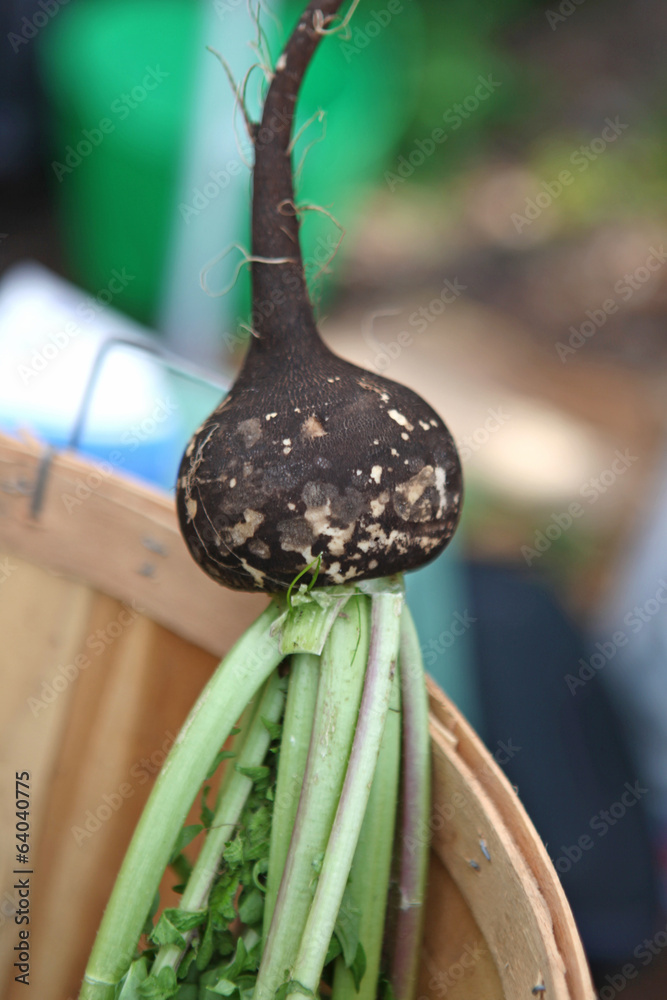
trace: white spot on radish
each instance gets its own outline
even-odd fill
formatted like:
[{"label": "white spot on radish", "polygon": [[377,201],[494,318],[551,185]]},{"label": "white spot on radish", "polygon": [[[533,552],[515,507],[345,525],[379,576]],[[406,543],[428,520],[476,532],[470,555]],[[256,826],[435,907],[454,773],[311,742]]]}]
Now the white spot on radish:
[{"label": "white spot on radish", "polygon": [[426,422],[421,420],[419,420],[419,425],[426,431],[430,430],[430,425]]},{"label": "white spot on radish", "polygon": [[256,557],[263,559],[268,559],[270,556],[270,548],[266,543],[258,539],[253,538],[248,543],[248,548]]},{"label": "white spot on radish", "polygon": [[388,415],[392,419],[401,426],[405,427],[407,431],[411,431],[415,428],[407,419],[405,416],[398,411],[394,409],[387,411]]},{"label": "white spot on radish", "polygon": [[306,419],[302,425],[301,430],[302,435],[308,439],[313,439],[321,437],[327,434],[320,420],[315,415],[311,415]]},{"label": "white spot on radish", "polygon": [[268,422],[269,421],[273,418],[277,417],[277,412],[271,412],[273,413],[266,414],[265,418]]},{"label": "white spot on radish", "polygon": [[289,438],[285,438],[286,439],[283,439],[282,443],[287,446],[291,445],[291,439]]},{"label": "white spot on radish", "polygon": [[444,469],[438,466],[435,470],[435,486],[439,496],[440,503],[437,514],[437,517],[442,517],[447,506],[446,497],[446,492],[445,488],[446,484],[446,473]]},{"label": "white spot on radish", "polygon": [[259,418],[255,417],[240,422],[237,427],[237,431],[243,438],[244,444],[246,448],[251,448],[257,442],[261,435],[261,424]]},{"label": "white spot on radish", "polygon": [[392,446],[391,451],[391,455],[397,457],[399,456],[399,452],[394,448]]},{"label": "white spot on radish", "polygon": [[295,504],[291,503],[291,502],[287,504],[289,510],[293,511],[296,510]]},{"label": "white spot on radish", "polygon": [[232,478],[229,483],[230,488],[234,488],[235,487],[237,482],[236,478]]},{"label": "white spot on radish", "polygon": [[379,445],[379,440],[377,439],[376,438],[373,442],[374,445]]},{"label": "white spot on radish", "polygon": [[374,465],[371,470],[370,477],[372,479],[378,484],[380,483],[382,472],[382,467],[379,465]]},{"label": "white spot on radish", "polygon": [[241,545],[253,536],[258,527],[264,520],[264,514],[249,508],[244,509],[244,522],[239,522],[230,530],[229,534],[231,542],[234,547]]},{"label": "white spot on radish", "polygon": [[368,567],[371,571],[372,570],[376,569],[378,565],[378,561],[374,559],[369,562]]},{"label": "white spot on radish", "polygon": [[295,413],[301,413],[301,409],[298,407],[297,406],[294,410]]},{"label": "white spot on radish", "polygon": [[197,513],[197,501],[193,499],[189,498],[186,501],[186,509],[187,513],[188,521],[192,521]]},{"label": "white spot on radish", "polygon": [[431,419],[430,422],[431,426],[437,428],[438,424],[436,420],[435,419]]},{"label": "white spot on radish", "polygon": [[282,53],[276,63],[276,67],[275,68],[277,72],[283,71],[286,67],[287,63],[287,59],[285,53]]},{"label": "white spot on radish", "polygon": [[409,440],[409,434],[405,432],[402,432],[401,434],[401,438],[406,441]]},{"label": "white spot on radish", "polygon": [[361,475],[362,474],[362,470],[361,469],[357,469],[355,474],[357,475]]}]

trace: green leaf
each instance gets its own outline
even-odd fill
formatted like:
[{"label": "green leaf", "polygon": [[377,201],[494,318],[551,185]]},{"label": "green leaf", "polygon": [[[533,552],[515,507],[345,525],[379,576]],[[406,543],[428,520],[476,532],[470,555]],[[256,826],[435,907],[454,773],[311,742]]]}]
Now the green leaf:
[{"label": "green leaf", "polygon": [[200,818],[203,825],[208,829],[211,827],[214,817],[214,812],[207,804],[207,799],[212,787],[206,784],[202,791]]},{"label": "green leaf", "polygon": [[247,925],[252,925],[258,922],[263,917],[264,903],[264,898],[261,892],[255,888],[250,891],[245,891],[242,895],[239,904],[238,913],[242,922]]},{"label": "green leaf", "polygon": [[177,945],[180,949],[185,948],[186,944],[183,934],[202,924],[206,917],[206,910],[191,912],[173,908],[163,910],[157,925],[151,935],[151,939],[160,945]]},{"label": "green leaf", "polygon": [[196,952],[193,948],[187,950],[180,963],[177,972],[177,979],[181,981],[185,980],[189,973],[192,965],[196,958]]},{"label": "green leaf", "polygon": [[118,1000],[140,1000],[139,986],[146,979],[148,975],[146,958],[142,957],[132,963],[126,975],[123,980],[121,990],[119,994]]},{"label": "green leaf", "polygon": [[236,752],[229,750],[221,750],[216,755],[213,762],[206,775],[205,780],[210,780],[220,764],[223,760],[230,759],[236,756]]},{"label": "green leaf", "polygon": [[238,836],[227,845],[223,853],[224,860],[228,864],[230,868],[235,868],[239,866],[243,863],[244,855],[244,851],[243,842],[240,836]]},{"label": "green leaf", "polygon": [[241,732],[241,728],[239,727],[234,727],[230,732],[231,737],[232,736],[236,736]]},{"label": "green leaf", "polygon": [[236,952],[231,962],[227,965],[223,971],[224,977],[230,979],[234,979],[246,969],[248,954],[243,939],[239,938],[237,942]]},{"label": "green leaf", "polygon": [[355,984],[355,988],[358,993],[361,982],[366,970],[367,963],[365,951],[360,940],[357,946],[357,950],[354,961],[349,967],[351,973]]},{"label": "green leaf", "polygon": [[227,997],[231,996],[237,989],[236,984],[227,979],[222,978],[213,986],[207,986],[208,990],[215,994]]},{"label": "green leaf", "polygon": [[178,991],[175,995],[174,1000],[198,1000],[199,992],[199,988],[197,984],[187,983],[182,983],[180,986]]},{"label": "green leaf", "polygon": [[169,864],[173,864],[178,856],[181,854],[184,849],[204,828],[201,824],[185,825],[180,831],[173,849]]},{"label": "green leaf", "polygon": [[179,987],[177,983],[175,971],[170,967],[162,968],[157,976],[149,975],[139,986],[139,997],[143,1000],[170,1000],[178,991]]},{"label": "green leaf", "polygon": [[226,924],[235,919],[236,915],[234,904],[234,900],[239,883],[238,877],[229,877],[226,879],[222,880],[215,885],[211,893],[209,901],[209,909],[219,918],[221,922]]},{"label": "green leaf", "polygon": [[274,1000],[286,1000],[287,996],[296,989],[300,993],[308,997],[315,998],[315,993],[311,990],[304,986],[296,980],[289,980],[276,990]]},{"label": "green leaf", "polygon": [[196,966],[199,971],[204,971],[211,961],[213,950],[213,921],[210,912],[207,922],[205,932],[200,942],[196,957]]},{"label": "green leaf", "polygon": [[236,764],[236,771],[254,781],[256,781],[268,777],[270,770],[267,766],[263,765],[257,766],[244,766]]},{"label": "green leaf", "polygon": [[152,902],[150,910],[141,933],[149,937],[153,927],[153,921],[159,907],[160,899],[159,890],[155,895]]},{"label": "green leaf", "polygon": [[334,933],[331,939],[324,965],[327,965],[342,953],[341,945]]},{"label": "green leaf", "polygon": [[273,741],[281,738],[282,728],[282,724],[273,721],[262,716],[261,717],[261,721]]},{"label": "green leaf", "polygon": [[344,961],[346,966],[351,969],[357,959],[359,940],[359,932],[360,912],[353,904],[351,900],[350,886],[348,881],[341,903],[334,929],[334,934],[340,942]]},{"label": "green leaf", "polygon": [[263,880],[262,876],[266,876],[268,869],[268,856],[266,856],[261,858],[253,864],[252,877],[253,883],[259,891],[265,894],[266,890],[265,877]]},{"label": "green leaf", "polygon": [[381,1000],[397,1000],[397,999],[389,979],[385,974],[381,974],[379,978],[378,987],[378,995]]}]

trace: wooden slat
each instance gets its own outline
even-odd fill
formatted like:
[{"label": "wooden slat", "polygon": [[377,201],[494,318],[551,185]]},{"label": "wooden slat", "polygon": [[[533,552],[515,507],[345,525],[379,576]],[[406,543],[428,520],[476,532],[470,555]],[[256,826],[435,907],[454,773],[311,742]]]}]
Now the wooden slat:
[{"label": "wooden slat", "polygon": [[148,616],[220,658],[266,605],[266,597],[224,590],[201,571],[191,558],[178,530],[173,498],[104,471],[101,463],[90,465],[71,453],[61,453],[53,459],[47,478],[43,504],[36,520],[29,513],[42,450],[36,442],[20,442],[0,435],[0,552],[10,553],[78,579],[145,612]]},{"label": "wooden slat", "polygon": [[[75,1000],[86,960],[122,858],[163,758],[218,659],[200,650],[141,615],[130,617],[125,606],[105,595],[96,594],[75,583],[17,562],[17,577],[25,577],[26,585],[16,588],[12,606],[35,610],[27,623],[25,614],[19,616],[11,646],[0,646],[0,676],[24,710],[20,717],[2,714],[2,731],[12,739],[21,731],[25,736],[15,765],[32,769],[35,811],[31,814],[34,870],[30,928],[33,951],[30,986],[40,1000]],[[38,696],[43,692],[35,670],[31,685],[22,684],[37,660],[49,681],[58,673],[55,663],[71,664],[77,654],[85,655],[90,662],[55,700],[28,717],[25,709],[26,689]],[[13,982],[11,951],[17,940],[17,929],[10,918],[0,930],[3,965],[0,969],[0,994],[8,1000],[26,997],[25,986]],[[30,752],[30,743],[38,747],[45,733],[50,734],[39,754]],[[76,622],[62,612],[73,604],[77,610]],[[13,842],[8,830],[3,845]]]},{"label": "wooden slat", "polygon": [[502,986],[491,951],[463,895],[436,852],[432,851],[429,865],[426,913],[418,995],[436,1000],[471,1000],[476,997],[482,1000],[500,1000],[504,996]]},{"label": "wooden slat", "polygon": [[[22,563],[13,558],[3,564],[12,570],[0,587],[0,677],[2,684],[0,703],[0,784],[3,800],[0,816],[0,883],[2,890],[0,929],[0,985],[14,962],[13,949],[18,940],[18,928],[13,919],[18,900],[13,870],[24,867],[16,861],[15,771],[30,771],[30,868],[36,870],[31,883],[35,891],[40,877],[38,843],[45,825],[49,799],[58,767],[59,752],[70,714],[73,692],[69,684],[61,691],[54,691],[53,680],[59,675],[58,666],[71,663],[79,648],[79,638],[89,614],[92,595],[82,584],[57,580],[44,571]],[[48,706],[43,699],[53,697]]]},{"label": "wooden slat", "polygon": [[[534,986],[546,985],[546,996],[559,1000],[593,1000],[594,995],[584,953],[568,903],[544,847],[511,785],[467,722],[433,682],[429,681],[434,772],[433,847],[463,894],[493,954],[507,997],[529,997]],[[492,861],[485,857],[483,841]],[[479,866],[479,871],[470,865],[470,860]]]}]

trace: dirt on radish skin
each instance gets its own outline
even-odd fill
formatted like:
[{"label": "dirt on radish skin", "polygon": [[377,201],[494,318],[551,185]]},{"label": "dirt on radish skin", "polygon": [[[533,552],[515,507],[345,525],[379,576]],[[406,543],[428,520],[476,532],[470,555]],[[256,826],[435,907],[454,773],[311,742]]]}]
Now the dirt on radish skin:
[{"label": "dirt on radish skin", "polygon": [[317,585],[330,585],[390,575],[419,567],[443,550],[457,525],[461,496],[461,472],[452,438],[437,414],[413,391],[342,361],[326,349],[315,332],[307,347],[302,343],[277,358],[253,340],[244,368],[228,397],[204,424],[188,446],[179,477],[178,505],[182,531],[196,560],[213,577],[228,586],[246,590],[280,591],[287,588],[296,575],[321,554]]}]

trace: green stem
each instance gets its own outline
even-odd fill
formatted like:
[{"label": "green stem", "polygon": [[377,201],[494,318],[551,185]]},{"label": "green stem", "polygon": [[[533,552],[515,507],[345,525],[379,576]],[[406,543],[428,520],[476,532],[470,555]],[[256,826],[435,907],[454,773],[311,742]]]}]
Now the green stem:
[{"label": "green stem", "polygon": [[320,672],[320,657],[309,654],[297,654],[292,657],[282,734],[272,821],[269,860],[265,900],[263,936],[266,940],[288,851],[303,782],[313,725]]},{"label": "green stem", "polygon": [[358,715],[368,650],[368,598],[353,596],[335,622],[323,651],[314,722],[305,774],[290,845],[257,979],[253,1000],[273,1000],[276,990],[288,979],[297,952],[312,900],[312,889],[318,865],[325,851],[344,779]]},{"label": "green stem", "polygon": [[[262,697],[254,707],[251,720],[237,760],[229,763],[222,792],[212,824],[189,878],[179,905],[180,909],[190,912],[200,910],[206,905],[213,880],[217,873],[223,852],[235,830],[253,784],[252,779],[238,771],[236,765],[245,768],[259,766],[263,763],[270,745],[271,737],[263,721],[278,722],[282,713],[284,702],[284,684],[276,671],[266,684]],[[167,965],[176,970],[185,951],[175,945],[164,945],[159,951],[151,971],[156,975]],[[186,939],[192,938],[193,932]]]},{"label": "green stem", "polygon": [[[349,875],[365,812],[376,766],[385,724],[398,652],[403,594],[377,594],[372,599],[370,647],[362,700],[349,763],[316,890],[291,977],[308,995],[316,992]],[[302,994],[296,985],[292,993]]]},{"label": "green stem", "polygon": [[129,967],[152,902],[186,816],[219,749],[250,699],[282,659],[277,642],[269,636],[270,627],[279,614],[279,608],[272,602],[229,652],[207,684],[185,722],[156,781],[127,852],[104,915],[87,967],[78,1000],[114,1000],[116,988]]},{"label": "green stem", "polygon": [[423,665],[418,637],[412,618],[407,607],[402,622],[400,648],[400,670],[402,691],[403,745],[402,807],[399,868],[399,904],[392,953],[391,984],[396,1000],[412,1000],[417,988],[429,851],[430,787],[430,748],[428,706]]},{"label": "green stem", "polygon": [[[401,743],[400,682],[397,671],[394,678],[390,702],[377,765],[362,827],[352,865],[345,901],[349,898],[352,920],[358,920],[358,934],[366,957],[366,967],[358,991],[352,973],[341,956],[336,963],[333,987],[332,1000],[375,1000],[382,952],[384,926],[394,841]],[[337,919],[338,925],[345,916],[341,909]]]}]

